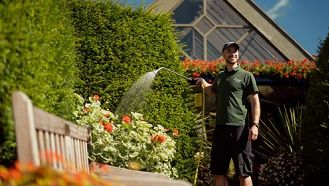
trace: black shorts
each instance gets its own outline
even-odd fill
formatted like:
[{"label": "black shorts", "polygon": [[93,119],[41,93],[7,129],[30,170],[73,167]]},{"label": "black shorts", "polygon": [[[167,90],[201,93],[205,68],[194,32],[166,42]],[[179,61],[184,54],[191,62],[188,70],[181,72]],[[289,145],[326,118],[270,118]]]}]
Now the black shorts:
[{"label": "black shorts", "polygon": [[252,149],[251,142],[248,138],[249,133],[249,129],[248,125],[242,126],[228,126],[217,126],[214,133],[213,143],[211,153],[211,163],[210,167],[212,175],[226,175],[228,171],[230,161],[232,157],[234,163],[235,173],[239,176],[249,176],[252,174],[253,166],[253,160],[254,156],[252,153]]}]

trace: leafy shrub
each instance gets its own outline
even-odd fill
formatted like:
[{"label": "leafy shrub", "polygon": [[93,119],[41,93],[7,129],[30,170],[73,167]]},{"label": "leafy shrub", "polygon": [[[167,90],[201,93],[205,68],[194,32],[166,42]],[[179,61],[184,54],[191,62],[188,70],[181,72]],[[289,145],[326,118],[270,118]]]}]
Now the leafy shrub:
[{"label": "leafy shrub", "polygon": [[131,116],[125,115],[121,118],[109,111],[101,108],[100,102],[97,95],[89,98],[90,103],[86,103],[78,108],[79,110],[76,114],[78,124],[89,126],[91,130],[91,137],[92,141],[89,148],[90,154],[90,159],[93,161],[110,164],[115,166],[152,172],[156,172],[165,174],[169,176],[177,176],[177,171],[171,168],[171,162],[174,156],[175,150],[175,143],[172,138],[168,135],[168,131],[160,125],[153,125],[144,120],[143,115],[138,113],[131,113]]},{"label": "leafy shrub", "polygon": [[5,0],[0,2],[0,103],[0,164],[5,165],[9,165],[15,160],[16,148],[13,126],[11,103],[11,95],[14,90],[23,90],[32,100],[35,105],[48,111],[56,114],[67,119],[72,118],[72,114],[76,107],[74,98],[70,96],[74,94],[74,87],[77,81],[76,75],[78,70],[75,64],[76,57],[75,52],[75,38],[72,34],[73,28],[69,19],[67,7],[64,0],[55,1],[51,0],[38,1],[30,0],[23,1],[17,0]]},{"label": "leafy shrub", "polygon": [[[76,1],[71,1],[70,6],[75,27],[75,34],[79,39],[77,51],[80,59],[79,66],[81,71],[80,76],[83,81],[83,85],[79,86],[78,94],[82,95],[85,99],[94,94],[102,95],[101,100],[105,109],[115,111],[124,95],[138,78],[147,73],[163,67],[176,71],[178,73],[183,73],[184,71],[179,60],[181,47],[177,44],[177,36],[174,29],[170,15],[166,14],[155,15],[141,8],[133,9],[128,7],[124,7],[109,1]],[[197,145],[194,140],[196,133],[192,127],[195,123],[195,117],[191,91],[186,80],[162,69],[157,74],[152,86],[152,90],[145,100],[142,109],[133,111],[142,114],[149,123],[156,123],[171,130],[176,128],[180,130],[180,137],[175,139],[176,145],[176,153],[171,165],[178,170],[179,178],[184,179],[193,180],[194,172],[196,165],[195,161],[193,157],[197,149]]]},{"label": "leafy shrub", "polygon": [[319,53],[317,61],[317,72],[316,70],[313,75],[315,77],[311,79],[309,91],[307,97],[305,116],[305,119],[303,125],[303,132],[302,136],[304,147],[302,159],[305,173],[305,185],[328,185],[328,177],[327,177],[329,170],[328,163],[329,165],[329,127],[328,129],[329,121],[329,47],[329,32],[326,38],[319,47]]},{"label": "leafy shrub", "polygon": [[277,156],[270,158],[266,164],[261,165],[259,177],[259,184],[262,185],[303,185],[303,179],[304,175],[301,167],[302,165],[301,155],[299,151],[299,153],[294,152],[292,153],[283,153],[278,156]]}]

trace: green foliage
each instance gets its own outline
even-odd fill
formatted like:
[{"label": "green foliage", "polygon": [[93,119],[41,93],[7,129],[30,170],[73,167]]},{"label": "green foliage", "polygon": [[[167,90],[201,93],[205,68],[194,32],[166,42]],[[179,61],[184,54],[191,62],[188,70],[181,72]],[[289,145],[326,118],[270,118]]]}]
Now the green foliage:
[{"label": "green foliage", "polygon": [[15,157],[15,137],[14,135],[11,104],[11,95],[14,90],[22,90],[32,99],[34,104],[48,111],[69,119],[73,116],[73,111],[76,107],[73,98],[69,95],[73,95],[76,78],[77,69],[75,66],[75,40],[73,34],[73,29],[68,18],[66,6],[62,0],[56,1],[50,0],[38,1],[28,0],[24,1],[16,0],[5,0],[0,2],[0,77],[1,81],[0,86],[0,144],[0,164],[6,165],[11,164]]},{"label": "green foliage", "polygon": [[298,105],[293,107],[289,107],[283,106],[282,108],[278,107],[279,113],[279,121],[274,121],[271,119],[267,122],[262,122],[260,130],[261,144],[254,150],[257,155],[258,156],[266,161],[266,163],[262,164],[260,169],[259,178],[261,185],[301,185],[304,175],[301,167],[302,163],[301,158],[301,152],[303,148],[301,136],[302,132],[301,133],[303,118],[303,111],[302,106]]},{"label": "green foliage", "polygon": [[302,162],[300,152],[291,152],[293,153],[284,152],[284,153],[277,155],[279,156],[271,157],[266,164],[262,165],[260,169],[259,182],[260,185],[303,185],[303,177],[304,175],[301,166],[302,166]]},{"label": "green foliage", "polygon": [[307,97],[305,117],[303,128],[303,136],[302,134],[304,149],[302,158],[305,174],[305,185],[328,185],[327,175],[329,171],[329,167],[327,166],[329,162],[329,130],[328,126],[329,122],[329,51],[329,32],[326,38],[319,47],[319,53],[317,61],[317,66],[318,70],[314,73],[314,77],[310,82],[310,88]]},{"label": "green foliage", "polygon": [[[141,8],[133,9],[128,7],[124,7],[109,1],[80,1],[76,0],[71,2],[70,6],[78,39],[78,46],[77,50],[80,60],[79,67],[81,71],[80,76],[84,84],[80,86],[78,93],[85,98],[95,94],[101,95],[101,99],[106,109],[115,111],[125,93],[137,79],[146,73],[157,69],[161,67],[165,67],[182,74],[184,71],[179,60],[180,51],[180,47],[177,43],[177,36],[172,25],[172,20],[170,16],[166,14],[156,15],[150,13]],[[167,71],[161,70],[156,77],[152,89],[143,108],[135,111],[143,114],[146,120],[150,122],[159,124],[170,130],[177,128],[180,132],[180,136],[176,139],[177,151],[176,156],[173,162],[173,166],[177,168],[180,178],[185,179],[192,180],[196,165],[193,157],[196,151],[197,147],[193,138],[197,136],[192,127],[195,123],[195,115],[193,111],[192,99],[187,82],[183,79]]]},{"label": "green foliage", "polygon": [[278,107],[278,114],[279,112],[278,122],[273,119],[269,119],[268,122],[261,121],[262,123],[260,130],[260,134],[261,142],[254,150],[258,157],[264,160],[268,160],[269,158],[274,157],[278,155],[284,153],[288,153],[299,152],[303,149],[301,135],[302,134],[303,110],[301,106],[297,105],[298,106],[291,107],[283,106],[282,108]]},{"label": "green foliage", "polygon": [[94,162],[100,162],[110,164],[115,166],[151,172],[156,172],[168,175],[168,176],[175,177],[176,169],[172,169],[170,164],[175,154],[175,143],[172,137],[172,131],[167,131],[163,126],[159,125],[151,124],[145,121],[142,114],[134,112],[129,115],[125,115],[121,118],[109,111],[101,108],[101,102],[97,99],[89,98],[89,102],[84,104],[83,98],[76,114],[78,124],[88,126],[91,131],[91,140],[89,151],[89,158]]}]

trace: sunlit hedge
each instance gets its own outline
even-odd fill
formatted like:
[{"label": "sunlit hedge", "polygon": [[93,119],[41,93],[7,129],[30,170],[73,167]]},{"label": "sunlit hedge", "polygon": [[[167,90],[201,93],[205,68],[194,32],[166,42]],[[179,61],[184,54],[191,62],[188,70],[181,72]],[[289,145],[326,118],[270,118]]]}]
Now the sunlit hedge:
[{"label": "sunlit hedge", "polygon": [[73,28],[70,23],[68,11],[64,1],[60,0],[56,1],[50,0],[37,1],[31,0],[22,1],[18,0],[5,0],[0,2],[0,106],[0,164],[5,165],[11,164],[15,158],[16,150],[13,122],[12,118],[11,99],[11,95],[14,90],[21,90],[27,93],[35,105],[65,118],[69,118],[73,115],[73,111],[76,107],[72,97],[76,80],[77,69],[75,64],[76,60],[75,49],[75,38],[73,35]]}]

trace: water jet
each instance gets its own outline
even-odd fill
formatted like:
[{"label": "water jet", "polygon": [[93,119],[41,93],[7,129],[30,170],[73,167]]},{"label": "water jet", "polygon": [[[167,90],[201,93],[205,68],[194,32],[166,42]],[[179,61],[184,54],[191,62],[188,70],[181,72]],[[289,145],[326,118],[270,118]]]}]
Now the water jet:
[{"label": "water jet", "polygon": [[160,70],[165,70],[178,76],[187,80],[190,84],[195,84],[196,80],[194,78],[190,78],[164,67],[161,67],[153,71],[148,72],[139,78],[128,90],[124,95],[120,103],[115,111],[115,115],[125,114],[139,111],[143,106],[146,94],[148,93],[155,78],[155,77]]}]

